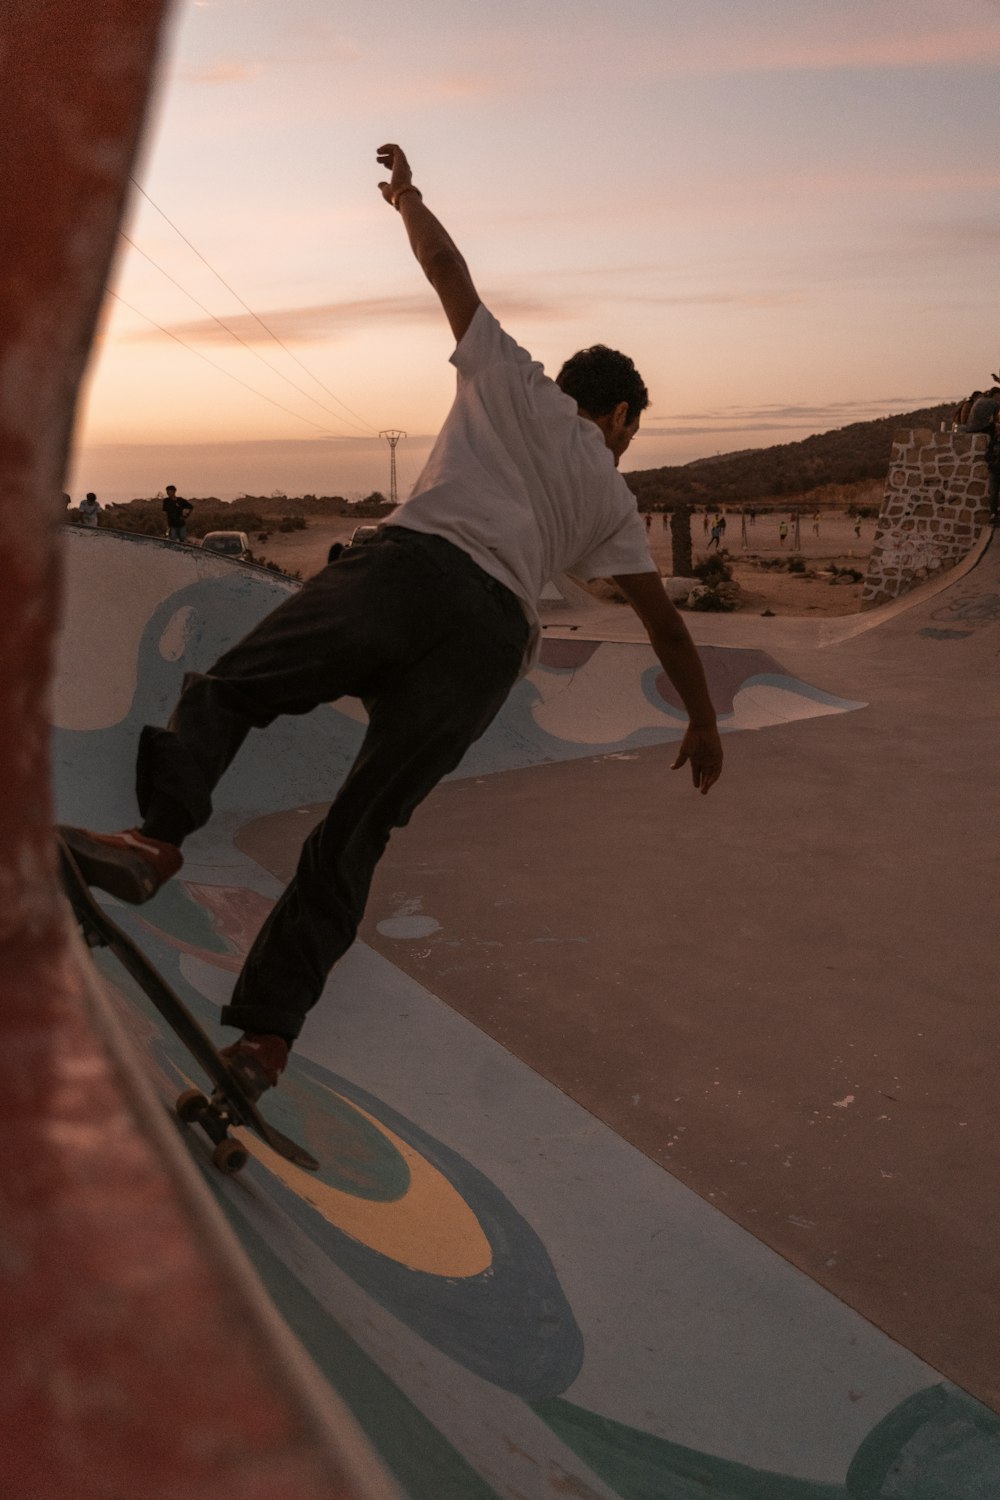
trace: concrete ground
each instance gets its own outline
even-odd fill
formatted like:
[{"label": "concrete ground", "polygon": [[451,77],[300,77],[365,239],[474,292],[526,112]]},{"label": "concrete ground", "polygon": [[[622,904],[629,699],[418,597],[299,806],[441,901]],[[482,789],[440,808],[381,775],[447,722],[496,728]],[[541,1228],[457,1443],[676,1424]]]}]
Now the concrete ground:
[{"label": "concrete ground", "polygon": [[[685,1500],[984,1500],[1000,1492],[1000,1390],[995,1354],[1000,1149],[992,1078],[998,1027],[992,989],[992,828],[997,822],[995,668],[1000,642],[1000,560],[995,551],[904,610],[839,621],[690,616],[728,730],[726,776],[705,800],[670,765],[681,726],[647,647],[601,643],[601,607],[554,603],[546,615],[546,655],[496,725],[394,840],[378,873],[360,942],[335,973],[269,1112],[325,1161],[319,1182],[262,1156],[235,1183],[208,1178],[276,1302],[411,1496],[678,1496]],[[289,587],[277,579],[158,542],[98,533],[68,539],[70,595],[55,716],[60,815],[104,827],[132,820],[130,759],[142,719],[163,720],[184,669],[209,659]],[[221,786],[216,820],[188,844],[184,876],[139,913],[115,909],[196,1010],[212,1021],[245,948],[360,737],[360,711],[344,704],[257,736]],[[104,970],[167,1098],[189,1065],[111,967]],[[102,678],[94,673],[86,621],[102,640]]]},{"label": "concrete ground", "polygon": [[[465,784],[442,787],[414,836],[395,845],[380,873],[365,932],[368,941],[708,1200],[957,1381],[1000,1408],[996,1224],[1000,1218],[1000,1135],[997,1127],[995,1059],[1000,1053],[1000,1017],[994,1004],[993,829],[998,819],[996,665],[1000,642],[1000,567],[992,554],[962,585],[870,633],[823,651],[783,646],[782,664],[842,697],[866,700],[864,711],[790,723],[728,742],[725,778],[706,800],[689,796],[664,747],[508,772],[475,792],[475,814]],[[442,924],[438,933],[408,943],[379,936],[379,920],[416,900]]]}]

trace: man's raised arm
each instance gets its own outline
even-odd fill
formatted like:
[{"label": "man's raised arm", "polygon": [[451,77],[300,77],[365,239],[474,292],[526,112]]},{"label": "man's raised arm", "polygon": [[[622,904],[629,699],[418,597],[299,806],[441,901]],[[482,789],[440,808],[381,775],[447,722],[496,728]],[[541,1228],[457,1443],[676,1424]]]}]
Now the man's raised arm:
[{"label": "man's raised arm", "polygon": [[700,656],[680,615],[668,597],[657,573],[617,575],[615,580],[639,618],[664,669],[687,709],[690,721],[672,770],[690,764],[694,787],[705,795],[721,776],[723,755],[721,742]]},{"label": "man's raised arm", "polygon": [[480,302],[466,263],[451,238],[437,219],[424,204],[419,190],[413,185],[411,169],[401,148],[393,143],[378,148],[377,159],[391,174],[390,180],[380,182],[379,187],[384,199],[399,211],[404,223],[414,255],[438,295],[456,341],[461,341]]}]

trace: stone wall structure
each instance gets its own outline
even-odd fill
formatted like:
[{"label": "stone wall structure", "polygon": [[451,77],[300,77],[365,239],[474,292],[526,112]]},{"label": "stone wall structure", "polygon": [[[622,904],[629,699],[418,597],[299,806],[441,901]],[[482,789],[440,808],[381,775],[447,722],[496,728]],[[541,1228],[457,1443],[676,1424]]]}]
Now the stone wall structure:
[{"label": "stone wall structure", "polygon": [[985,435],[933,431],[929,429],[902,429],[895,435],[881,510],[861,601],[862,610],[893,600],[935,572],[952,567],[968,554],[984,526],[989,525]]}]

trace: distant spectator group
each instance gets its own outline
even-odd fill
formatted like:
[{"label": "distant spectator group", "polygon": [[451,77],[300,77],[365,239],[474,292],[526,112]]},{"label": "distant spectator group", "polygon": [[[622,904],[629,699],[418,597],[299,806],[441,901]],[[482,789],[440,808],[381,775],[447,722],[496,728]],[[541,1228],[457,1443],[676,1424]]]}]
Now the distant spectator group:
[{"label": "distant spectator group", "polygon": [[[176,494],[176,485],[166,485],[162,508],[165,515],[168,539],[182,543],[187,541],[187,517],[194,508],[192,502]],[[77,515],[82,525],[95,529],[99,523],[99,518],[104,509],[93,492],[88,492],[77,506]],[[64,510],[68,513],[72,504],[71,495],[63,493]]]},{"label": "distant spectator group", "polygon": [[[715,514],[714,521],[711,526],[708,550],[714,546],[717,551],[721,549],[721,545],[724,539],[727,523],[725,513],[719,509]],[[709,532],[709,511],[707,507],[704,516],[704,531]]]},{"label": "distant spectator group", "polygon": [[[989,478],[988,496],[991,522],[997,523],[1000,519],[1000,424],[1000,385],[995,384],[986,391],[975,391],[956,407],[952,419],[953,430],[971,434],[983,434],[987,436],[986,462]],[[1000,374],[994,373],[990,378],[1000,382]]]},{"label": "distant spectator group", "polygon": [[997,425],[997,414],[1000,409],[1000,386],[995,385],[986,391],[974,391],[955,408],[952,419],[953,430],[969,433],[994,433]]}]

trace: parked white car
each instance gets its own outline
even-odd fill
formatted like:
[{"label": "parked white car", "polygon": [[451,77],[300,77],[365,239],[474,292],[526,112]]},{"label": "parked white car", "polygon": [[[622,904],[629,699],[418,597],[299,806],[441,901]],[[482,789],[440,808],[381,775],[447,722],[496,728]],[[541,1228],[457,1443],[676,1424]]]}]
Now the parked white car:
[{"label": "parked white car", "polygon": [[380,528],[378,524],[362,524],[354,528],[348,545],[353,546],[363,543],[376,535]]},{"label": "parked white car", "polygon": [[241,531],[220,530],[207,533],[201,541],[202,548],[239,560],[248,560],[252,556],[248,535]]}]

